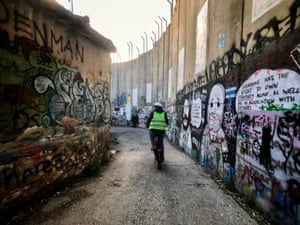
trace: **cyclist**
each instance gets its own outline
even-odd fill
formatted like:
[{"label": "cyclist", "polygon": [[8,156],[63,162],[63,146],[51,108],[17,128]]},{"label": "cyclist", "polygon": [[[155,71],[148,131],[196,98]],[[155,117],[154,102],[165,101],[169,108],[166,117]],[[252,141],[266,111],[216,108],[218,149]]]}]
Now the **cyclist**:
[{"label": "cyclist", "polygon": [[[166,113],[163,109],[163,107],[161,103],[158,102],[154,104],[154,109],[149,115],[149,117],[146,125],[149,130],[151,145],[152,143],[152,149],[153,151],[156,147],[162,147],[163,150],[164,148],[163,141],[165,133],[165,132],[168,128],[168,118]],[[154,139],[156,135],[158,138],[158,145],[160,146],[156,146],[155,140]],[[163,155],[163,161],[164,159],[164,153]]]}]

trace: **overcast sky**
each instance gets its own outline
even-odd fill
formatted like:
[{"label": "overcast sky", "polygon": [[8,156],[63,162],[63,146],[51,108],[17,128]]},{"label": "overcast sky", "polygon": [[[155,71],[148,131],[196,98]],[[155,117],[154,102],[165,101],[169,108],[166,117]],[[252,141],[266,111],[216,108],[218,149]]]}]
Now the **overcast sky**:
[{"label": "overcast sky", "polygon": [[[156,20],[161,28],[161,21],[158,16],[166,19],[169,25],[170,19],[170,5],[168,0],[73,0],[73,5],[74,13],[82,16],[87,15],[89,16],[91,26],[101,34],[112,41],[121,56],[117,57],[116,55],[112,56],[113,62],[124,61],[129,60],[129,48],[127,43],[132,42],[133,48],[133,58],[137,57],[138,47],[141,54],[143,51],[143,40],[142,35],[146,41],[146,33],[148,37],[148,50],[152,48],[152,43],[151,36],[154,40],[153,30],[157,35],[159,26],[155,22]],[[71,10],[71,3],[67,0],[56,0],[67,9]],[[164,32],[166,27],[166,23],[163,19],[162,27]]]}]

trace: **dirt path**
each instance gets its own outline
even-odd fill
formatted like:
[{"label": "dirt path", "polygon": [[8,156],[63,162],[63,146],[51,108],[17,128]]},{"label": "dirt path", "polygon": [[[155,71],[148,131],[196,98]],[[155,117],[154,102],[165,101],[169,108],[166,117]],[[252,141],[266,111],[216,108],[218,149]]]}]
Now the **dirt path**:
[{"label": "dirt path", "polygon": [[135,224],[146,225],[204,225],[208,224],[237,225],[247,225],[258,224],[231,197],[223,192],[218,186],[191,158],[165,141],[165,160],[162,170],[157,170],[150,147],[149,139],[147,130],[127,127],[111,127],[111,139],[119,143],[111,147],[117,151],[112,162],[107,167],[101,176],[75,185],[62,195],[53,199],[39,209],[22,224],[27,225],[91,225],[131,225]]}]

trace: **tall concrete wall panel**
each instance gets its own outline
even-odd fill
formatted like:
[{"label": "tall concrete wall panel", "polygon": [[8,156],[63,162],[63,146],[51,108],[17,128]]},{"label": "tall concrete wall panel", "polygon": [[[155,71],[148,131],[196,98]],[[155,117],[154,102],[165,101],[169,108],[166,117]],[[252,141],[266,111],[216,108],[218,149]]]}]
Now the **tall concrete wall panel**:
[{"label": "tall concrete wall panel", "polygon": [[[153,70],[155,79],[145,79],[153,85],[153,102],[157,101],[156,92],[162,85],[166,90],[162,100],[170,118],[170,126],[167,135],[169,140],[194,158],[214,176],[221,178],[226,183],[231,183],[241,192],[254,199],[257,204],[282,224],[300,224],[300,159],[300,121],[300,58],[300,4],[298,0],[276,0],[272,1],[244,0],[227,0],[223,1],[213,0],[202,1],[190,0],[177,0],[172,19],[166,31],[160,38],[159,43],[151,51],[144,53],[150,57],[158,52],[163,39],[167,40],[168,56],[159,57],[159,62],[155,59],[153,64],[147,64],[144,71]],[[165,67],[156,69],[158,64]],[[156,78],[157,74],[162,78]],[[168,62],[164,65],[163,60]]]}]

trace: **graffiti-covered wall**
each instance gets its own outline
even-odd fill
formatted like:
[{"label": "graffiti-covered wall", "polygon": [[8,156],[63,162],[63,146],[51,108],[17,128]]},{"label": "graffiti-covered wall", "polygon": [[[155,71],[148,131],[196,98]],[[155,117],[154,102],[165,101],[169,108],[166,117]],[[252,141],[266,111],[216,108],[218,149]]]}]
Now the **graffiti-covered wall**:
[{"label": "graffiti-covered wall", "polygon": [[91,162],[98,159],[108,148],[110,114],[109,85],[110,67],[110,52],[114,51],[113,44],[90,27],[88,17],[81,17],[72,14],[52,0],[36,1],[0,0],[0,100],[1,104],[0,111],[0,210],[4,209],[18,202],[24,202],[40,191],[69,176],[79,173]]},{"label": "graffiti-covered wall", "polygon": [[182,115],[178,138],[179,145],[189,154],[200,162],[211,173],[222,178],[226,182],[233,182],[240,191],[250,190],[260,205],[267,210],[287,224],[299,224],[300,182],[300,144],[300,89],[299,44],[300,33],[299,24],[299,1],[290,1],[282,15],[276,15],[257,26],[251,25],[246,22],[241,24],[243,32],[240,41],[241,47],[238,42],[232,41],[232,47],[223,55],[215,59],[206,67],[205,78],[205,85],[197,87],[197,80],[185,85],[182,91],[177,94],[176,102],[177,114]]},{"label": "graffiti-covered wall", "polygon": [[[223,1],[213,0],[181,0],[176,2],[170,24],[154,48],[163,48],[168,54],[159,59],[160,71],[165,70],[164,74],[156,73],[157,77],[164,77],[162,86],[166,87],[161,101],[165,103],[170,119],[170,124],[167,138],[200,163],[209,173],[235,185],[240,192],[250,193],[257,203],[283,224],[300,224],[300,87],[300,0],[227,0]],[[152,96],[157,95],[160,89],[156,82],[161,78],[147,80],[152,87]],[[150,71],[144,76],[151,77],[151,66],[143,71]],[[150,55],[158,49],[145,53]],[[152,103],[161,100],[153,98]],[[118,70],[120,77],[123,70]]]}]

